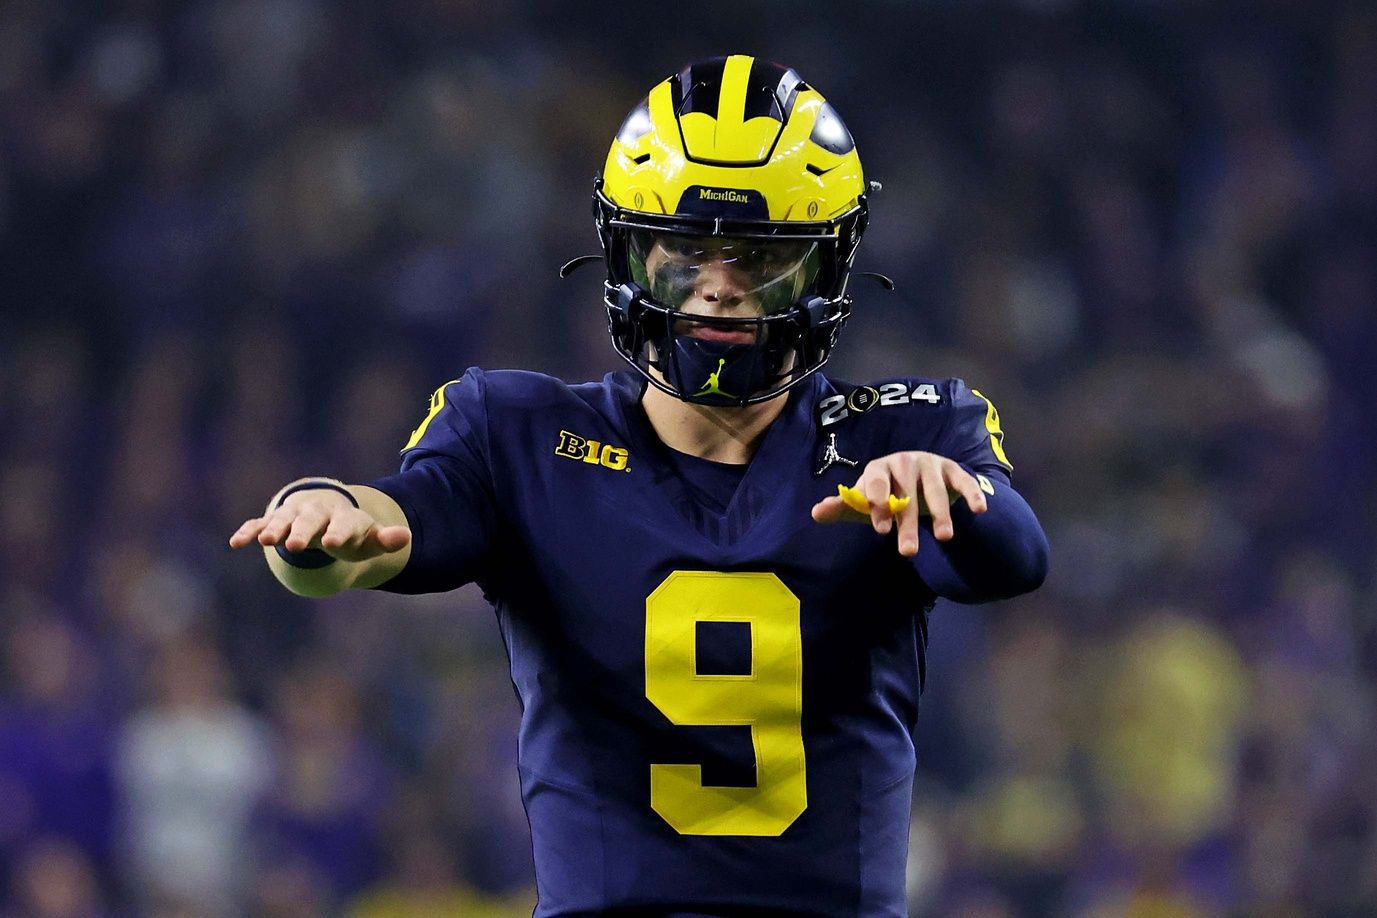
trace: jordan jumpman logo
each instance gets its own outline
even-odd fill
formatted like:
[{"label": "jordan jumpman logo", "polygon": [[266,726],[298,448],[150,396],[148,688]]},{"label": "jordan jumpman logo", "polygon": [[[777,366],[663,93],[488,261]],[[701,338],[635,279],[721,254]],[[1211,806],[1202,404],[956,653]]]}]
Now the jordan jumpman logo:
[{"label": "jordan jumpman logo", "polygon": [[830,467],[838,464],[853,468],[858,465],[858,461],[842,456],[839,452],[837,446],[837,433],[832,433],[822,455],[818,469],[814,474],[819,477]]},{"label": "jordan jumpman logo", "polygon": [[725,358],[719,358],[719,362],[717,370],[711,373],[706,382],[700,390],[695,393],[695,397],[705,395],[719,395],[726,398],[734,398],[736,397],[720,389],[719,384],[719,377],[725,365]]}]

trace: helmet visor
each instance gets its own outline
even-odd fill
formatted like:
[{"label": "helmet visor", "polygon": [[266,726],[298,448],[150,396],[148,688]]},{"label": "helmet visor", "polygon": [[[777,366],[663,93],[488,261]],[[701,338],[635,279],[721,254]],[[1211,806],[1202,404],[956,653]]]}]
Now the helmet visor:
[{"label": "helmet visor", "polygon": [[628,265],[632,277],[660,305],[680,312],[719,318],[751,318],[785,312],[817,285],[820,261],[819,244],[814,240],[719,237],[632,229],[628,239]]}]

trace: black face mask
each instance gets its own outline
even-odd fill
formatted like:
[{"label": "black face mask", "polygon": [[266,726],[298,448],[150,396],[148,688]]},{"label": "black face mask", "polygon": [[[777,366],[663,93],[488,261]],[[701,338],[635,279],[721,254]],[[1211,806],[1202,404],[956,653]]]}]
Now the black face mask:
[{"label": "black face mask", "polygon": [[653,362],[676,390],[690,397],[694,402],[711,405],[741,405],[745,398],[769,388],[777,382],[782,374],[780,364],[784,355],[780,349],[752,344],[723,342],[703,340],[684,334],[672,334],[656,342],[657,359]]}]

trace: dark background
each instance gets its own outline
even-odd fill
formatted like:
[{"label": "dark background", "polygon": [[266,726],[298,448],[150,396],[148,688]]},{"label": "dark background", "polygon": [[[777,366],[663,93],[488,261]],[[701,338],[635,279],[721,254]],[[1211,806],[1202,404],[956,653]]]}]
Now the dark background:
[{"label": "dark background", "polygon": [[360,481],[390,471],[432,388],[472,364],[534,368],[582,381],[619,365],[606,337],[596,268],[558,282],[556,266],[595,247],[588,196],[617,124],[654,82],[696,57],[751,52],[797,67],[847,118],[869,176],[885,183],[857,266],[894,275],[897,295],[858,283],[858,305],[830,371],[856,381],[899,372],[966,377],[1000,406],[1018,484],[1039,511],[1053,543],[1053,573],[1040,593],[1005,604],[936,610],[912,833],[911,904],[916,915],[1365,915],[1377,911],[1377,550],[1377,369],[1377,13],[1361,2],[904,2],[679,4],[269,0],[50,2],[0,3],[0,899],[8,915],[521,915],[531,908],[531,862],[514,767],[516,709],[492,617],[475,592],[411,599],[365,594],[307,603],[280,590],[253,553],[229,553],[224,540],[286,480],[314,472]]}]

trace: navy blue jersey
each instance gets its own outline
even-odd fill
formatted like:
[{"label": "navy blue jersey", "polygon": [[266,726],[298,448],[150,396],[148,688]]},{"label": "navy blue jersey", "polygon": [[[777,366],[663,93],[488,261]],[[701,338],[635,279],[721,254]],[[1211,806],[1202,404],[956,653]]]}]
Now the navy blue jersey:
[{"label": "navy blue jersey", "polygon": [[[642,379],[628,370],[577,387],[531,372],[473,370],[435,393],[429,414],[404,451],[402,473],[373,483],[399,502],[413,529],[412,559],[384,590],[437,592],[477,580],[497,610],[521,711],[519,778],[532,829],[540,918],[627,909],[639,914],[765,912],[813,915],[902,915],[916,720],[923,679],[927,613],[939,594],[971,602],[1015,594],[1040,582],[1047,549],[1035,518],[1011,487],[998,417],[990,403],[957,380],[903,379],[852,388],[816,374],[795,389],[723,509],[683,479],[640,407]],[[980,518],[953,507],[957,537],[943,546],[925,529],[918,557],[907,559],[868,526],[815,524],[811,504],[855,481],[866,462],[902,448],[951,456],[982,477],[991,510]]]}]

